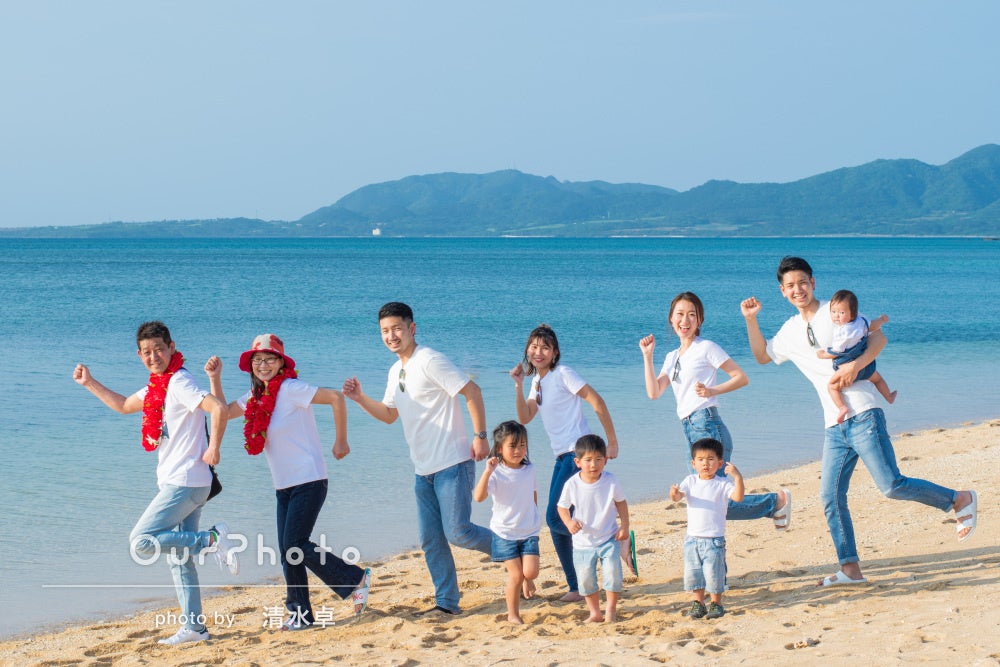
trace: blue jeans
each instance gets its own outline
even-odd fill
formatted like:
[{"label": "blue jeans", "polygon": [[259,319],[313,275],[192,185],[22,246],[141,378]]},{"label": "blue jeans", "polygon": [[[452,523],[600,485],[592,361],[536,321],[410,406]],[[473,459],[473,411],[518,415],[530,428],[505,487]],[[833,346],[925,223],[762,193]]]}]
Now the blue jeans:
[{"label": "blue jeans", "polygon": [[343,599],[347,599],[364,577],[364,570],[317,546],[311,539],[311,534],[326,498],[328,489],[328,480],[322,479],[282,489],[276,490],[277,510],[277,536],[283,572],[286,583],[286,608],[307,623],[313,622],[308,582],[308,569]]},{"label": "blue jeans", "polygon": [[859,458],[865,465],[879,489],[887,498],[914,501],[946,511],[951,510],[958,492],[927,481],[903,476],[898,470],[892,444],[886,431],[884,413],[880,408],[874,408],[848,418],[843,423],[826,428],[821,473],[821,498],[830,533],[841,565],[859,561],[852,522],[847,502],[849,484]]},{"label": "blue jeans", "polygon": [[[733,443],[730,433],[719,415],[717,408],[711,407],[695,411],[681,421],[689,447],[695,442],[703,438],[714,438],[722,443],[724,452],[723,457],[726,462],[730,461],[733,449]],[[742,501],[729,501],[726,520],[747,520],[772,517],[778,504],[778,497],[776,493],[745,495]],[[694,472],[690,464],[691,456],[688,450],[689,471]],[[725,477],[724,470],[720,469],[716,476]]]},{"label": "blue jeans", "polygon": [[[568,452],[557,457],[553,468],[549,491],[549,498],[546,513],[546,522],[549,528],[555,551],[563,570],[569,591],[574,592],[578,590],[578,582],[574,563],[572,537],[559,515],[557,504],[565,483],[578,472],[573,452]],[[570,508],[571,514],[574,508]]]},{"label": "blue jeans", "polygon": [[474,486],[475,464],[471,459],[432,474],[415,476],[414,490],[417,504],[420,541],[428,570],[435,588],[435,604],[453,611],[459,611],[460,594],[455,564],[449,544],[481,552],[490,555],[491,551],[492,533],[489,529],[472,523],[471,518],[472,491]]},{"label": "blue jeans", "polygon": [[700,537],[686,536],[683,547],[684,557],[684,587],[685,591],[703,590],[710,594],[722,594],[725,590],[727,569],[726,560],[726,542],[725,537]]},{"label": "blue jeans", "polygon": [[183,487],[164,485],[147,507],[130,534],[129,543],[137,562],[144,562],[158,553],[166,550],[170,552],[169,563],[185,628],[200,632],[206,629],[201,621],[202,609],[199,583],[194,556],[208,546],[211,538],[209,531],[197,531],[202,508],[206,502],[210,487]]},{"label": "blue jeans", "polygon": [[597,575],[597,562],[601,562],[603,588],[607,592],[622,592],[623,580],[622,566],[620,558],[620,543],[613,538],[596,548],[576,548],[573,553],[574,564],[579,582],[579,593],[584,596],[591,595],[598,592]]}]

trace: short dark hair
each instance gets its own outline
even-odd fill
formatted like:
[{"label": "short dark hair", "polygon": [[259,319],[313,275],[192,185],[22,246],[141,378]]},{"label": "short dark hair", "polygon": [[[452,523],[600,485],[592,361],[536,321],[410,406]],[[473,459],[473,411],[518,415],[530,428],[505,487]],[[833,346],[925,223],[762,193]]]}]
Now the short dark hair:
[{"label": "short dark hair", "polygon": [[696,452],[701,451],[711,451],[721,460],[724,456],[724,446],[719,440],[712,438],[703,438],[694,442],[690,447],[692,461],[695,457]]},{"label": "short dark hair", "polygon": [[777,279],[780,284],[785,274],[792,271],[800,271],[805,272],[810,278],[814,275],[812,269],[807,261],[801,258],[793,256],[784,256],[780,262],[777,271]]},{"label": "short dark hair", "polygon": [[607,457],[607,449],[605,441],[599,436],[594,434],[589,434],[581,437],[576,441],[574,454],[576,458],[581,458],[587,454],[592,453],[597,453],[603,457]]},{"label": "short dark hair", "polygon": [[413,322],[413,311],[407,304],[400,302],[390,302],[385,304],[380,308],[378,316],[379,321],[388,317],[399,317],[408,322]]},{"label": "short dark hair", "polygon": [[856,295],[850,290],[839,290],[834,293],[830,300],[830,305],[846,302],[849,308],[852,322],[858,317],[858,300]]},{"label": "short dark hair", "polygon": [[[527,443],[528,434],[526,428],[518,422],[513,420],[509,420],[501,423],[493,430],[493,445],[489,456],[492,458],[500,458],[502,461],[502,444],[510,437],[514,437],[517,442],[523,441]],[[531,464],[526,451],[523,464]]]},{"label": "short dark hair", "polygon": [[553,357],[550,370],[557,366],[561,356],[558,341],[555,332],[548,324],[542,323],[530,332],[526,342],[522,364],[525,369],[525,374],[530,376],[535,373],[535,368],[531,363],[528,356],[528,350],[534,340],[538,339],[547,344],[553,349]]},{"label": "short dark hair", "polygon": [[162,321],[149,321],[140,325],[136,334],[136,339],[137,347],[141,346],[141,341],[157,338],[161,338],[168,346],[172,341],[171,336],[168,328]]}]

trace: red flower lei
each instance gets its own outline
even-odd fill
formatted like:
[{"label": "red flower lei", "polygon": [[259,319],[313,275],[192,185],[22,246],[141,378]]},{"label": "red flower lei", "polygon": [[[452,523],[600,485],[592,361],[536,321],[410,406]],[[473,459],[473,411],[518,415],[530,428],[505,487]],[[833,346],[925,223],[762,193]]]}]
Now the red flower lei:
[{"label": "red flower lei", "polygon": [[184,359],[181,353],[175,351],[172,356],[165,372],[161,374],[150,373],[147,391],[143,404],[142,433],[142,445],[146,451],[153,451],[159,446],[163,428],[163,418],[164,404],[168,385],[174,373],[183,366]]},{"label": "red flower lei", "polygon": [[266,435],[275,406],[280,385],[285,379],[297,377],[297,372],[293,369],[283,368],[281,372],[269,381],[260,397],[252,396],[247,402],[244,412],[244,424],[245,448],[249,455],[258,455],[263,451],[266,441]]}]

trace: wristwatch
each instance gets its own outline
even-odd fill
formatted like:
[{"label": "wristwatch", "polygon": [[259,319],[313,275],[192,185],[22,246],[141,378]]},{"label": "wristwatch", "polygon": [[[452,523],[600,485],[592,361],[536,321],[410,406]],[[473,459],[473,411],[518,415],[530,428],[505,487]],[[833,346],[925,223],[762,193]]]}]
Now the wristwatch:
[{"label": "wristwatch", "polygon": [[484,429],[484,431],[480,431],[475,434],[476,439],[477,438],[486,440],[487,438],[487,433]]}]

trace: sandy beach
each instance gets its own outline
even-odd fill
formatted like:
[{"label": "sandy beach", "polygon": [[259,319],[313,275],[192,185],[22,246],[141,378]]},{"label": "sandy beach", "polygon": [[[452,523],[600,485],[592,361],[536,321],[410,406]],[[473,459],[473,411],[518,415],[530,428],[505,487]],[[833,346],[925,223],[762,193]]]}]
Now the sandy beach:
[{"label": "sandy beach", "polygon": [[146,609],[131,616],[0,642],[0,663],[7,665],[144,665],[247,664],[292,665],[340,662],[353,665],[488,664],[637,665],[671,663],[874,665],[913,663],[972,665],[1000,665],[1000,609],[992,603],[1000,596],[1000,538],[995,526],[999,508],[994,487],[1000,478],[1000,420],[893,437],[902,473],[958,488],[975,488],[979,495],[978,532],[964,544],[957,541],[954,514],[882,497],[861,465],[855,475],[850,495],[859,548],[869,585],[817,588],[816,581],[838,569],[819,501],[819,462],[747,479],[748,492],[788,487],[794,495],[791,531],[777,532],[768,520],[728,523],[729,591],[724,598],[727,615],[714,621],[687,618],[689,596],[683,592],[681,551],[685,522],[684,504],[661,500],[630,506],[639,554],[640,578],[626,581],[617,624],[585,624],[585,604],[557,602],[563,591],[549,537],[544,535],[538,598],[522,603],[523,626],[508,625],[503,598],[504,570],[480,554],[456,549],[465,614],[455,617],[414,615],[433,605],[432,587],[420,552],[408,552],[372,565],[375,574],[369,611],[357,621],[350,618],[350,607],[314,580],[313,605],[333,610],[333,624],[296,633],[280,633],[265,626],[267,608],[282,605],[282,587],[233,587],[204,601],[211,641],[168,648],[155,643],[175,629],[157,624],[157,617],[177,609]]}]

